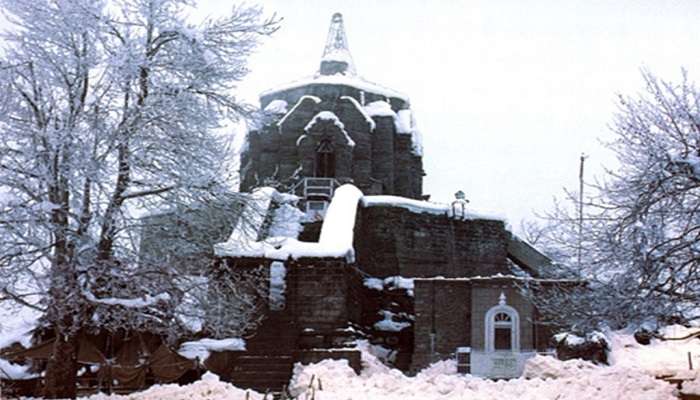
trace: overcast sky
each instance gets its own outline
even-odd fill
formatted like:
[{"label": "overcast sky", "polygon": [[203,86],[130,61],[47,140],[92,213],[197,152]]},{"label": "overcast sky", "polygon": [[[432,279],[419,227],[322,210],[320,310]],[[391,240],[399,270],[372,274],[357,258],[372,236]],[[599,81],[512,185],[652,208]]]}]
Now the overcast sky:
[{"label": "overcast sky", "polygon": [[[615,93],[632,94],[643,90],[639,69],[644,66],[663,78],[678,80],[683,66],[697,82],[700,71],[700,0],[677,1],[641,0],[580,1],[564,0],[551,1],[347,0],[262,0],[265,9],[284,18],[280,31],[266,41],[250,62],[251,74],[240,86],[241,97],[257,104],[257,95],[266,89],[313,74],[317,70],[332,13],[341,11],[358,73],[364,78],[407,94],[424,138],[425,191],[433,200],[449,202],[458,189],[465,191],[474,209],[502,214],[517,231],[520,221],[552,206],[552,197],[561,195],[563,187],[577,187],[579,154],[588,153],[587,177],[601,173],[601,164],[614,165],[610,156],[598,142],[611,139],[607,126],[615,109]],[[230,1],[202,0],[198,13],[216,15],[230,8]]]},{"label": "overcast sky", "polygon": [[[587,176],[601,173],[601,164],[614,165],[610,155],[598,142],[612,138],[607,127],[615,108],[616,93],[633,94],[643,90],[639,69],[644,66],[663,78],[679,80],[681,67],[685,67],[694,81],[700,73],[700,1],[446,1],[398,0],[392,1],[264,0],[265,9],[284,18],[281,30],[265,43],[251,61],[252,74],[241,86],[242,95],[255,102],[260,91],[315,73],[322,52],[331,16],[335,11],[343,13],[349,44],[359,74],[364,78],[408,94],[424,140],[425,191],[438,201],[451,201],[456,190],[465,190],[473,208],[505,215],[516,230],[522,218],[532,218],[533,212],[550,208],[553,196],[561,196],[563,186],[577,188],[579,154],[588,153]],[[202,4],[207,10],[222,6],[218,0]]]}]

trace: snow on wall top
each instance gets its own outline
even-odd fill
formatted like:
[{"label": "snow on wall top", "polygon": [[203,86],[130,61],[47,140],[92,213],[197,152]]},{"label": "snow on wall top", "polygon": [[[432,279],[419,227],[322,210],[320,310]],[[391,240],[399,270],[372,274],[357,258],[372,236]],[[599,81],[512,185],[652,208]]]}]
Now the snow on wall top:
[{"label": "snow on wall top", "polygon": [[[336,190],[328,209],[322,227],[319,242],[302,242],[293,237],[270,236],[261,241],[252,240],[248,237],[235,237],[233,233],[231,238],[226,242],[213,245],[215,254],[220,257],[251,257],[284,260],[291,258],[313,257],[344,258],[350,263],[354,262],[355,258],[353,243],[355,218],[358,204],[362,196],[362,192],[354,186],[348,184],[340,187]],[[289,217],[292,221],[287,220],[282,223],[300,223],[304,213],[300,211]],[[275,218],[273,218],[273,224],[270,228],[270,232],[274,232]]]},{"label": "snow on wall top", "polygon": [[335,126],[339,128],[344,135],[346,140],[346,142],[349,146],[354,147],[355,143],[349,135],[345,129],[344,125],[337,116],[337,115],[330,111],[321,111],[313,117],[309,123],[305,126],[304,131],[308,132],[317,124],[319,120],[324,121],[331,121]]},{"label": "snow on wall top", "polygon": [[462,219],[475,220],[479,219],[490,220],[495,220],[506,221],[503,217],[493,215],[470,212],[461,213],[461,210],[454,211],[451,205],[447,204],[416,200],[404,197],[385,195],[378,195],[374,196],[366,196],[362,197],[361,203],[363,207],[397,207],[406,209],[414,213],[426,213],[438,215],[446,215],[452,217],[457,217]]},{"label": "snow on wall top", "polygon": [[363,108],[367,113],[369,115],[373,117],[377,116],[380,117],[387,116],[396,117],[397,114],[392,110],[391,106],[388,102],[379,100],[381,101],[375,101],[368,104]]},{"label": "snow on wall top", "polygon": [[366,80],[358,76],[351,76],[339,74],[334,75],[317,75],[308,77],[272,88],[261,93],[259,97],[266,97],[281,92],[313,84],[342,85],[353,87],[357,89],[387,97],[399,98],[407,103],[411,103],[407,95]]}]

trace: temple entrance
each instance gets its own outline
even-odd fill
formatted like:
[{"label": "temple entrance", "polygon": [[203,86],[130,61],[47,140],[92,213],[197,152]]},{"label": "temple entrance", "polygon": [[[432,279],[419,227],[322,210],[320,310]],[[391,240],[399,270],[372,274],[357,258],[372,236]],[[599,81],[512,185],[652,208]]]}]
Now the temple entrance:
[{"label": "temple entrance", "polygon": [[334,148],[332,142],[328,139],[322,139],[316,150],[315,167],[315,177],[324,177],[331,178],[336,176],[336,161]]}]

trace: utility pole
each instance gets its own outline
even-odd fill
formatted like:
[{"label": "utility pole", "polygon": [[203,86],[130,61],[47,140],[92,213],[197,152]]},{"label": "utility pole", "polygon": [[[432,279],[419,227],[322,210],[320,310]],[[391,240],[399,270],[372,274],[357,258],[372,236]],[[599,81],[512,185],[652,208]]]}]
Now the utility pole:
[{"label": "utility pole", "polygon": [[583,202],[584,180],[584,164],[587,157],[585,153],[581,153],[580,159],[579,180],[579,196],[578,213],[579,211],[578,220],[578,236],[577,257],[578,269],[581,270],[582,246],[583,224]]}]

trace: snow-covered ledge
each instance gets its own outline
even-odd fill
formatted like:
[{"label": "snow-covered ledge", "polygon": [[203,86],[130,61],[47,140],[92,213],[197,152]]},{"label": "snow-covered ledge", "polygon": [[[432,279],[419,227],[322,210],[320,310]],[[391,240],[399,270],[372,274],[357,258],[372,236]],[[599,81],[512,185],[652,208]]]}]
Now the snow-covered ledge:
[{"label": "snow-covered ledge", "polygon": [[329,258],[345,258],[347,262],[351,263],[355,261],[355,252],[353,246],[354,229],[358,205],[363,194],[355,185],[347,184],[336,189],[323,222],[318,242],[303,242],[291,237],[270,237],[258,242],[241,243],[242,238],[234,235],[226,242],[213,245],[215,254],[220,257],[255,257],[279,260],[296,259],[306,257]]}]

